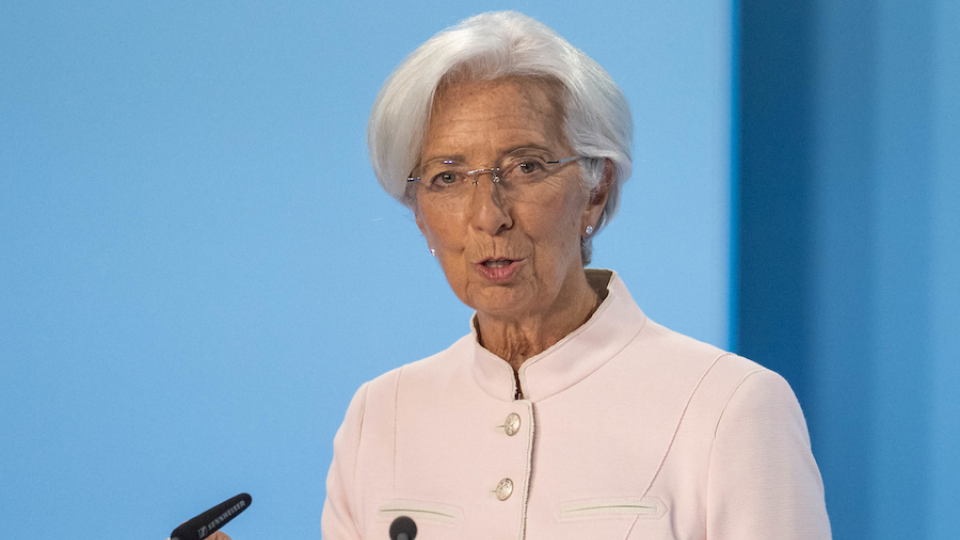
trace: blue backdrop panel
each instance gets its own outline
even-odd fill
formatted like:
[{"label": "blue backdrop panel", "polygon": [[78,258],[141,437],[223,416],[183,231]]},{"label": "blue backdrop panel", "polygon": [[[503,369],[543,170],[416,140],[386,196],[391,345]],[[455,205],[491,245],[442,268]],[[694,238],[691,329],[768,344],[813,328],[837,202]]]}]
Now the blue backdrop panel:
[{"label": "blue backdrop panel", "polygon": [[955,509],[960,502],[960,402],[960,220],[958,190],[960,183],[960,48],[956,37],[960,13],[955,2],[943,0],[912,2],[887,0],[853,3],[793,1],[774,3],[747,0],[742,3],[740,269],[738,342],[740,351],[784,373],[797,390],[808,416],[816,455],[821,466],[835,539],[955,538],[960,522]]}]

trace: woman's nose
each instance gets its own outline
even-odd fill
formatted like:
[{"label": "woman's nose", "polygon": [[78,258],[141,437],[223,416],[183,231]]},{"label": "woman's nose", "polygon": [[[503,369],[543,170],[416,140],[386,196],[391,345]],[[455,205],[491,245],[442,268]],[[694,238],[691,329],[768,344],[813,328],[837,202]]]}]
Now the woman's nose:
[{"label": "woman's nose", "polygon": [[467,173],[472,179],[472,185],[478,185],[480,176],[485,174],[489,174],[492,182],[497,183],[501,182],[499,176],[500,170],[497,166],[493,168],[477,169],[470,171]]},{"label": "woman's nose", "polygon": [[[508,229],[513,225],[509,207],[500,187],[500,180],[495,169],[483,169],[474,172],[472,180],[473,187],[472,200],[472,220],[475,227],[492,235],[498,234],[501,230]],[[481,176],[486,177],[488,181],[481,180]]]}]

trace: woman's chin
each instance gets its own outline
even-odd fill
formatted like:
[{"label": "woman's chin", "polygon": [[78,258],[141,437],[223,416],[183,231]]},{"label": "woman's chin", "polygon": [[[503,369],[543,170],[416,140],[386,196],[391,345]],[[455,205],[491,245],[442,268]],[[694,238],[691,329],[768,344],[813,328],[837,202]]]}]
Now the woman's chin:
[{"label": "woman's chin", "polygon": [[489,317],[499,319],[520,319],[524,313],[529,313],[532,302],[530,295],[518,290],[506,287],[491,287],[482,292],[485,294],[475,296],[470,304],[482,317]]}]

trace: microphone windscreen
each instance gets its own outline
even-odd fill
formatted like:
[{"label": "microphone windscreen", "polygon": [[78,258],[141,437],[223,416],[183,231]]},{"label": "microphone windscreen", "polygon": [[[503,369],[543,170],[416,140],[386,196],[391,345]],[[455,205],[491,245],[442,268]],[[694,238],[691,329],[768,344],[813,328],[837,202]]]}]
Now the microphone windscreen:
[{"label": "microphone windscreen", "polygon": [[218,530],[248,507],[252,501],[251,496],[245,492],[217,505],[177,527],[170,535],[170,540],[203,540]]},{"label": "microphone windscreen", "polygon": [[410,518],[406,516],[398,516],[391,524],[389,531],[390,540],[414,540],[417,533],[417,527],[414,521]]}]

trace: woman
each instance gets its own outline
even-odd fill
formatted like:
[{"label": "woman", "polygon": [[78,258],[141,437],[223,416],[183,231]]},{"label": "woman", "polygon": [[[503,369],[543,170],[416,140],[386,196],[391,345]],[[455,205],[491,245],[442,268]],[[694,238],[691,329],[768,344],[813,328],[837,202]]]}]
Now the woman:
[{"label": "woman", "polygon": [[439,354],[398,368],[361,386],[335,439],[322,522],[325,540],[383,539],[398,516],[413,518],[420,538],[817,539],[830,537],[821,481],[800,409],[785,380],[756,364],[665,329],[646,318],[614,271],[587,269],[592,239],[616,212],[621,184],[630,176],[631,119],[624,95],[601,67],[543,25],[515,12],[479,14],[432,38],[405,60],[383,87],[371,114],[368,139],[374,171],[385,189],[413,211],[418,225],[459,299],[476,310],[470,333]]}]

